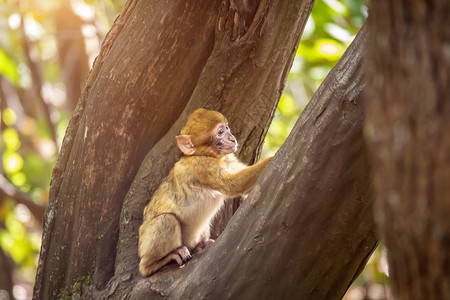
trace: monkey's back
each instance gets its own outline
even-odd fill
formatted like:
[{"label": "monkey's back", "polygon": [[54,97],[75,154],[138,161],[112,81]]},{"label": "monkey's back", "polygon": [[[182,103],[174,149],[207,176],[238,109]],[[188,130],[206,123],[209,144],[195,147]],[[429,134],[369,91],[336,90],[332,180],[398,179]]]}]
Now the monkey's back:
[{"label": "monkey's back", "polygon": [[209,165],[214,158],[194,156],[181,158],[163,181],[159,188],[155,192],[150,202],[145,208],[143,225],[148,224],[154,219],[163,214],[173,214],[180,223],[183,239],[183,243],[190,248],[194,248],[203,234],[209,236],[209,229],[210,221],[221,207],[225,196],[221,193],[203,185],[198,180],[199,176],[220,176],[213,173],[218,171],[211,169],[204,173],[205,165]]}]

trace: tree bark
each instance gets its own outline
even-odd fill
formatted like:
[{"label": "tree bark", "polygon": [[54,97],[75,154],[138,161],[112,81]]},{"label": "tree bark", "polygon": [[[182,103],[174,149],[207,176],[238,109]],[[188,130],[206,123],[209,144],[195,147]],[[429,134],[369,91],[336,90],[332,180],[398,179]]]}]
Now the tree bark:
[{"label": "tree bark", "polygon": [[385,237],[390,267],[390,276],[395,292],[400,299],[450,299],[450,161],[450,61],[449,57],[450,31],[447,20],[450,13],[450,2],[445,0],[428,1],[372,1],[369,9],[370,15],[369,20],[371,35],[367,64],[370,81],[369,98],[367,109],[368,116],[365,131],[371,154],[377,198],[376,215]]},{"label": "tree bark", "polygon": [[[13,288],[13,270],[15,267],[14,262],[10,256],[6,255],[2,248],[0,246],[0,299],[8,299],[12,298],[13,292],[12,294]],[[0,198],[0,203],[4,200]]]},{"label": "tree bark", "polygon": [[38,299],[50,299],[84,293],[80,287],[90,285],[90,291],[101,297],[117,297],[134,291],[137,271],[137,229],[141,221],[143,207],[179,155],[175,148],[174,137],[179,131],[188,114],[200,106],[219,110],[227,116],[241,145],[240,156],[245,162],[255,161],[283,88],[303,29],[313,4],[313,0],[272,2],[263,0],[255,8],[237,7],[225,1],[212,1],[178,2],[130,0],[107,36],[89,77],[66,134],[57,163],[53,172],[49,206],[46,213],[42,246],[33,298]]}]

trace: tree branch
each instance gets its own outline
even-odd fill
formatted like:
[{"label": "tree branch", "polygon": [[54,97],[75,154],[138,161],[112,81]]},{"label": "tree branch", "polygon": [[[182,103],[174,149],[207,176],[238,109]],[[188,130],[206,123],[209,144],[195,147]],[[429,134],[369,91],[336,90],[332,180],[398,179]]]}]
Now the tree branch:
[{"label": "tree branch", "polygon": [[24,20],[23,16],[21,17],[20,30],[22,39],[22,43],[24,50],[25,57],[31,74],[33,87],[34,92],[38,99],[39,103],[43,110],[45,119],[52,139],[55,145],[57,153],[59,148],[57,138],[56,128],[51,118],[50,106],[46,102],[42,94],[42,80],[40,72],[37,65],[32,58],[30,52],[30,45],[31,43],[26,34],[24,26]]},{"label": "tree branch", "polygon": [[37,204],[26,194],[17,189],[17,187],[10,183],[4,176],[0,174],[0,194],[11,198],[17,203],[25,205],[30,211],[37,220],[42,224],[45,211],[45,207],[41,205]]}]

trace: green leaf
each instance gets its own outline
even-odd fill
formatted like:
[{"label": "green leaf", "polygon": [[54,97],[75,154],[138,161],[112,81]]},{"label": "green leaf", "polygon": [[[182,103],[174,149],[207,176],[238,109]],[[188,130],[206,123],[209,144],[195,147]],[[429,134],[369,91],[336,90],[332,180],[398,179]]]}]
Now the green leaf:
[{"label": "green leaf", "polygon": [[294,100],[292,96],[288,94],[284,93],[283,93],[280,99],[280,101],[278,107],[279,111],[285,116],[289,117],[294,115],[298,113],[298,110]]},{"label": "green leaf", "polygon": [[26,182],[26,176],[23,172],[19,172],[14,174],[13,174],[10,176],[11,180],[11,182],[15,185],[19,187],[23,186]]},{"label": "green leaf", "polygon": [[5,108],[2,113],[2,117],[4,122],[7,126],[13,126],[16,122],[17,117],[15,111],[10,108]]},{"label": "green leaf", "polygon": [[17,67],[14,61],[7,56],[5,52],[1,49],[0,50],[0,74],[4,75],[7,79],[8,79],[16,86],[18,86],[19,79],[19,75],[17,71]]},{"label": "green leaf", "polygon": [[23,167],[23,172],[27,178],[27,183],[31,184],[32,188],[43,187],[48,187],[50,183],[51,178],[51,174],[53,166],[53,162],[47,162],[41,157],[35,153],[30,153],[25,156],[25,163]]},{"label": "green leaf", "polygon": [[21,145],[18,134],[17,133],[13,128],[8,128],[6,129],[5,129],[2,135],[4,141],[6,146],[6,149],[13,152],[17,151],[20,147]]}]

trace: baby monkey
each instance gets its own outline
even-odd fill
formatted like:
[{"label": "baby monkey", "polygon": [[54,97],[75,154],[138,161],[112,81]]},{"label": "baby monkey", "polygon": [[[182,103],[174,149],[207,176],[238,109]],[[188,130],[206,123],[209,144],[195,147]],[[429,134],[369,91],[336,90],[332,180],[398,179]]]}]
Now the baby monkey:
[{"label": "baby monkey", "polygon": [[249,193],[262,171],[269,162],[270,158],[251,166],[247,166],[238,160],[234,153],[237,149],[238,143],[229,128],[226,118],[218,112],[204,109],[198,109],[189,116],[187,123],[176,138],[178,147],[185,154],[177,163],[156,191],[148,205],[144,209],[143,222],[139,230],[139,241],[140,273],[144,276],[149,276],[171,261],[175,261],[180,265],[191,258],[191,254],[199,252],[215,241],[210,238],[210,221],[222,206],[225,198],[231,198]]}]

